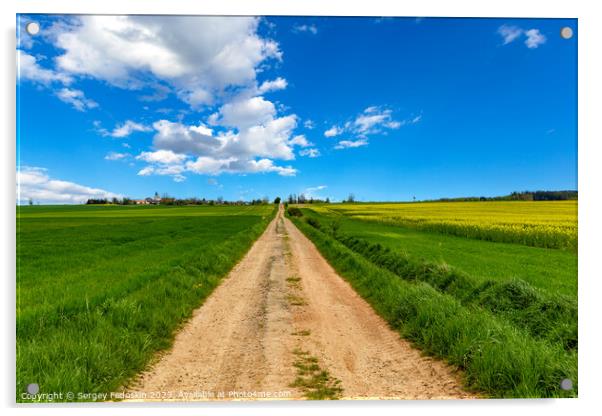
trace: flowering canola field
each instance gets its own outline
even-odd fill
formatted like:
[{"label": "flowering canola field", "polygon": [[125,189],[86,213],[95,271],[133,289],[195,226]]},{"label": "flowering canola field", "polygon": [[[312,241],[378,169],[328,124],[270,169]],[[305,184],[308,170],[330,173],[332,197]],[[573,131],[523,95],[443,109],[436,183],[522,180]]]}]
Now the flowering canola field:
[{"label": "flowering canola field", "polygon": [[515,243],[538,247],[576,250],[578,237],[577,226],[578,201],[479,201],[477,202],[433,202],[411,203],[361,203],[326,205],[312,207],[315,211],[332,214],[338,214],[357,219],[379,222],[470,238],[509,243]]}]

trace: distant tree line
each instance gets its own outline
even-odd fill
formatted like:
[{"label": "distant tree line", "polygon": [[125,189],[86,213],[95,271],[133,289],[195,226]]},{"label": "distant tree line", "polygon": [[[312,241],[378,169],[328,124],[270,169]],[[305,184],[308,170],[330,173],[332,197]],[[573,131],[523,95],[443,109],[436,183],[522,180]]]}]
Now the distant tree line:
[{"label": "distant tree line", "polygon": [[450,202],[486,201],[547,201],[570,200],[578,200],[578,191],[574,190],[562,190],[560,191],[533,191],[513,192],[509,195],[492,197],[470,197],[448,198],[442,198],[433,201]]},{"label": "distant tree line", "polygon": [[[265,205],[270,203],[268,196],[261,199],[254,199],[250,201],[228,201],[221,197],[214,199],[199,198],[195,197],[187,198],[176,198],[172,197],[167,194],[165,194],[159,198],[157,194],[154,198],[147,198],[143,200],[138,200],[126,197],[122,198],[113,198],[109,199],[105,198],[92,198],[87,200],[86,204],[101,204],[124,205],[150,204],[174,206],[193,205]],[[274,202],[277,205],[280,201],[279,196]]]},{"label": "distant tree line", "polygon": [[325,203],[329,203],[331,202],[329,198],[323,199],[317,198],[311,197],[313,196],[308,197],[303,194],[295,195],[297,194],[292,194],[290,195],[289,195],[286,202],[289,204],[302,204]]}]

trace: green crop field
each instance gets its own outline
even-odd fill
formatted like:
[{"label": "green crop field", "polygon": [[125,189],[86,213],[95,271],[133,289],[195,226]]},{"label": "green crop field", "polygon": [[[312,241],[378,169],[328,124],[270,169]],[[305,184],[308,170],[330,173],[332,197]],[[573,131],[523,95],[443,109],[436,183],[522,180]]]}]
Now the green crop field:
[{"label": "green crop field", "polygon": [[24,391],[28,383],[39,383],[40,393],[61,392],[102,392],[113,391],[144,367],[155,352],[170,345],[174,331],[218,284],[220,280],[245,253],[265,228],[275,211],[273,206],[199,206],[191,207],[127,206],[34,206],[17,208],[17,392]]},{"label": "green crop field", "polygon": [[559,388],[560,379],[569,378],[576,384],[577,368],[577,201],[536,202],[532,201],[483,202],[445,202],[382,204],[333,204],[299,205],[300,211],[289,208],[289,216],[314,243],[326,258],[389,323],[426,352],[444,358],[465,370],[467,386],[495,397],[560,397],[576,395],[576,390],[567,393]]},{"label": "green crop field", "polygon": [[318,211],[330,210],[335,213],[358,219],[375,221],[418,229],[492,241],[515,243],[539,247],[571,249],[576,251],[577,243],[577,201],[499,201],[467,202],[432,202],[393,204],[388,203],[372,204],[340,204],[318,208]]}]

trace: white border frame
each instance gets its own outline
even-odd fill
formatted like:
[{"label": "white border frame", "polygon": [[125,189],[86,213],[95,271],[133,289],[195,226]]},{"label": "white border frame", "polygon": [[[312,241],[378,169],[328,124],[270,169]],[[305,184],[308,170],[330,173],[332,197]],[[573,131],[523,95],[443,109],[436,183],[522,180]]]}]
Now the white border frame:
[{"label": "white border frame", "polygon": [[[521,412],[543,412],[547,414],[590,413],[602,407],[597,400],[602,372],[599,347],[601,339],[598,318],[601,311],[599,297],[602,292],[600,266],[597,261],[599,238],[602,228],[599,212],[602,200],[598,178],[602,179],[600,109],[602,66],[600,56],[602,36],[602,15],[595,9],[595,2],[507,0],[503,1],[449,0],[418,0],[399,2],[380,0],[353,2],[341,0],[230,0],[196,3],[189,0],[106,0],[92,2],[77,0],[4,0],[0,5],[2,12],[2,35],[1,125],[5,134],[2,141],[3,175],[0,184],[4,198],[0,229],[4,231],[1,246],[4,288],[2,295],[3,315],[1,344],[3,377],[0,382],[2,405],[9,414],[79,415],[83,413],[103,414],[109,410],[151,416],[172,413],[196,415],[200,412],[215,414],[280,414],[305,415],[309,412],[321,414],[343,411],[347,414],[363,414],[369,411],[397,415],[401,412],[421,412],[465,415],[486,413],[494,415]],[[579,222],[579,334],[580,340],[579,399],[551,400],[485,400],[475,401],[340,402],[212,403],[165,405],[157,404],[15,405],[15,250],[15,31],[16,13],[143,14],[270,15],[397,16],[466,17],[562,17],[579,19],[579,86],[579,142],[578,190],[580,195]]]}]

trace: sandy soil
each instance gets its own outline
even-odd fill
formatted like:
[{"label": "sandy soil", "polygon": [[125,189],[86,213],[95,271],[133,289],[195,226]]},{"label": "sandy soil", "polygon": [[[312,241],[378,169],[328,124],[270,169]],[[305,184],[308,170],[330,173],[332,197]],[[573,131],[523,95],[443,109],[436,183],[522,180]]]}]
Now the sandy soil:
[{"label": "sandy soil", "polygon": [[281,210],[243,259],[205,302],[176,336],[172,349],[160,355],[150,369],[139,376],[127,390],[127,398],[135,400],[217,400],[303,399],[304,391],[290,386],[298,375],[294,364],[300,351],[306,351],[334,378],[340,380],[341,398],[354,399],[380,398],[389,399],[472,398],[461,387],[460,375],[444,363],[422,356],[386,324],[371,308],[331,267],[312,244],[289,220],[284,218]]}]

